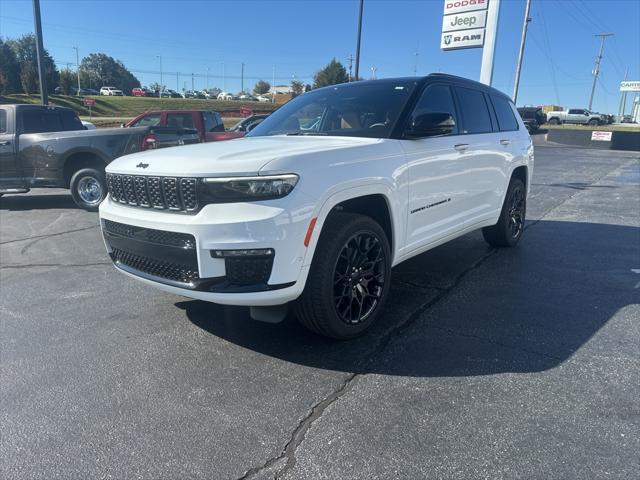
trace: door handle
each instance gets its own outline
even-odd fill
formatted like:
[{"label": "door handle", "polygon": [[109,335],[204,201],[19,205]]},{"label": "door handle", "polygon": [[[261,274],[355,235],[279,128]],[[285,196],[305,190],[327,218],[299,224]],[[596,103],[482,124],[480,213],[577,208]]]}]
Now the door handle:
[{"label": "door handle", "polygon": [[500,140],[500,143],[505,146],[510,144],[511,142],[511,141],[507,139],[504,139]]},{"label": "door handle", "polygon": [[0,141],[0,146],[8,146],[10,145],[10,141],[2,141],[1,143]]},{"label": "door handle", "polygon": [[467,150],[469,146],[468,144],[456,144],[455,146],[454,144],[454,149],[460,152],[463,152]]}]

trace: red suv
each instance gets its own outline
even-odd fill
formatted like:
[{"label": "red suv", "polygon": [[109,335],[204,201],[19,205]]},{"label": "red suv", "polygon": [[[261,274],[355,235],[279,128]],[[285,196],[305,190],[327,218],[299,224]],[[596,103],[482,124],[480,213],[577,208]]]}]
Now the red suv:
[{"label": "red suv", "polygon": [[132,95],[135,96],[139,97],[150,96],[150,91],[145,88],[133,88],[131,92]]}]

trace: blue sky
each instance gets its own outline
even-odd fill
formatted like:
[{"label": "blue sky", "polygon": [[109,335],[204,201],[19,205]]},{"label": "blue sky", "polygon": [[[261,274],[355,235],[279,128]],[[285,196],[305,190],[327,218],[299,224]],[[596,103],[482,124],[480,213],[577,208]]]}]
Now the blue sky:
[{"label": "blue sky", "polygon": [[[276,84],[288,83],[294,77],[310,84],[313,74],[334,56],[347,66],[349,54],[355,54],[355,43],[358,0],[291,1],[195,1],[179,0],[127,1],[111,0],[99,2],[81,1],[41,0],[44,43],[60,67],[76,64],[74,46],[78,46],[81,56],[94,52],[103,52],[121,60],[145,85],[160,80],[158,55],[162,56],[164,83],[170,88],[191,88],[191,72],[197,89],[205,88],[209,72],[209,85],[236,91],[240,90],[241,63],[245,64],[245,89],[261,78],[271,82],[275,65]],[[522,75],[519,104],[558,104],[566,106],[586,107],[591,87],[591,74],[599,44],[594,34],[602,32],[616,33],[607,42],[593,109],[603,112],[617,112],[620,96],[617,88],[628,66],[630,80],[640,80],[640,0],[532,0],[532,17]],[[417,63],[418,75],[439,71],[479,79],[481,49],[441,52],[439,42],[444,0],[365,0],[361,57],[361,75],[369,77],[374,66],[378,77],[411,76]],[[525,0],[502,0],[493,86],[510,94],[512,89]],[[0,36],[9,38],[33,31],[31,0],[0,0]]]}]

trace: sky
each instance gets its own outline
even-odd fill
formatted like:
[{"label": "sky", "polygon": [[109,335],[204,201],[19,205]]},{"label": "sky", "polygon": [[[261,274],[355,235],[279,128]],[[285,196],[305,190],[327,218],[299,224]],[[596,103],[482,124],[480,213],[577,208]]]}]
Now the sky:
[{"label": "sky", "polygon": [[[348,68],[350,55],[355,56],[359,0],[194,1],[186,0],[127,0],[89,1],[41,0],[41,9],[44,44],[60,68],[75,67],[77,46],[81,58],[89,53],[102,52],[122,61],[145,85],[160,81],[161,60],[164,84],[178,90],[196,88],[216,87],[233,92],[240,91],[242,67],[244,63],[244,88],[249,89],[260,79],[279,84],[289,84],[293,78],[312,84],[313,74],[335,57]],[[591,74],[600,44],[596,33],[615,33],[607,38],[593,108],[597,112],[617,113],[620,100],[619,85],[628,67],[630,80],[640,80],[640,0],[532,0],[531,18],[524,58],[518,105],[552,104],[580,108],[587,107],[593,78]],[[444,0],[364,0],[360,76],[370,78],[374,67],[377,78],[443,72],[479,80],[482,49],[440,51],[440,37]],[[501,0],[493,86],[511,95],[513,86],[526,0]],[[31,0],[0,0],[0,38],[14,38],[33,31],[33,13]]]}]

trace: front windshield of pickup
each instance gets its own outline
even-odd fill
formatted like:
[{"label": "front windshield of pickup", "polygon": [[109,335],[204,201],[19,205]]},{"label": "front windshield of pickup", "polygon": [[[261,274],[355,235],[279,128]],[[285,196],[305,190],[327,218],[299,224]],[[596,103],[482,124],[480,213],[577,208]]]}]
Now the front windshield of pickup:
[{"label": "front windshield of pickup", "polygon": [[303,94],[297,97],[276,111],[250,132],[247,136],[252,137],[280,135],[300,135],[345,136],[383,138],[389,138],[398,120],[416,85],[415,80],[403,80],[397,81],[382,80],[363,83],[342,84]]}]

